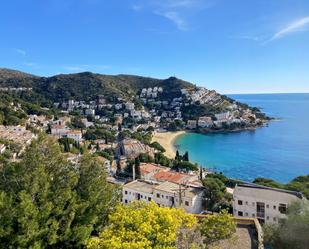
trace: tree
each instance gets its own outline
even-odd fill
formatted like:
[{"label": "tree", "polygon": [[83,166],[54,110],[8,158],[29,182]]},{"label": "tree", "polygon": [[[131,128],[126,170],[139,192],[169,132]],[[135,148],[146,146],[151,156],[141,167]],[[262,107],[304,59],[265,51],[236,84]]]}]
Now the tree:
[{"label": "tree", "polygon": [[299,201],[292,204],[288,209],[287,218],[285,219],[280,219],[278,225],[268,225],[264,226],[264,231],[265,241],[274,248],[287,249],[293,248],[294,249],[307,249],[309,244],[309,238],[308,234],[309,228],[309,204],[307,200],[303,201]]},{"label": "tree", "polygon": [[211,246],[215,244],[221,240],[231,238],[231,237],[236,231],[236,226],[232,215],[228,214],[228,213],[225,209],[218,214],[214,215],[209,215],[202,219],[201,223],[200,221],[199,229],[203,237],[203,241],[206,246]]},{"label": "tree", "polygon": [[198,171],[198,169],[199,169],[197,164],[194,164],[190,162],[186,161],[174,161],[174,164],[173,169],[177,170],[190,171]]},{"label": "tree", "polygon": [[216,178],[206,178],[202,181],[204,188],[205,186],[204,195],[205,205],[208,210],[212,210],[214,209],[216,204],[220,202],[223,198],[225,193],[225,188],[226,190],[224,183],[220,180]]},{"label": "tree", "polygon": [[162,153],[164,153],[166,151],[162,145],[161,145],[157,142],[152,142],[149,146],[153,148],[154,148]]},{"label": "tree", "polygon": [[139,157],[136,157],[135,159],[135,163],[134,165],[135,169],[136,179],[140,179],[141,178],[140,163]]},{"label": "tree", "polygon": [[106,223],[108,214],[112,211],[119,198],[119,191],[107,183],[105,170],[93,155],[84,155],[76,168],[63,156],[60,150],[60,146],[51,139],[41,136],[38,140],[32,142],[25,152],[22,160],[17,163],[9,163],[1,165],[0,172],[0,248],[82,248],[92,233],[101,230]]},{"label": "tree", "polygon": [[176,153],[175,160],[180,160],[180,155],[178,150],[176,150]]},{"label": "tree", "polygon": [[180,229],[185,228],[193,228],[197,222],[194,216],[187,214],[181,209],[163,207],[159,207],[153,202],[133,202],[128,205],[119,205],[113,214],[109,215],[109,226],[100,233],[99,237],[92,238],[89,242],[87,248],[90,249],[99,249],[103,248],[124,249],[122,248],[134,249],[145,248],[143,249],[164,248],[176,249],[177,234]]},{"label": "tree", "polygon": [[119,122],[118,124],[118,131],[121,132],[122,130],[122,126]]},{"label": "tree", "polygon": [[183,160],[188,162],[189,160],[189,155],[187,151],[186,151],[184,155],[183,156]]}]

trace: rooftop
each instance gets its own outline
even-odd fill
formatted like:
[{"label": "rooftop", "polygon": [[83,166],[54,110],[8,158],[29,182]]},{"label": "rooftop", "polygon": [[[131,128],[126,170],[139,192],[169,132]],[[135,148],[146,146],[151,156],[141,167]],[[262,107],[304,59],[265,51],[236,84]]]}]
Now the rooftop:
[{"label": "rooftop", "polygon": [[140,170],[142,174],[143,175],[154,172],[168,171],[169,169],[167,167],[163,167],[163,166],[152,163],[141,163],[140,166]]},{"label": "rooftop", "polygon": [[134,190],[141,192],[146,193],[152,194],[153,192],[153,188],[158,185],[156,184],[144,181],[136,180],[126,184],[125,187]]},{"label": "rooftop", "polygon": [[293,195],[301,199],[303,199],[304,198],[302,193],[294,191],[293,191],[282,189],[275,188],[264,186],[251,183],[241,183],[236,185],[236,188],[239,187],[253,189],[267,190],[274,191],[287,194]]}]

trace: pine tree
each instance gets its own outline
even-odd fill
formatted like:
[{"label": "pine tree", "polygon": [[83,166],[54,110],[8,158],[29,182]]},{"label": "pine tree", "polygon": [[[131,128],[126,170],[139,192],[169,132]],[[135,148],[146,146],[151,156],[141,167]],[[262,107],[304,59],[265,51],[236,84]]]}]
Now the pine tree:
[{"label": "pine tree", "polygon": [[183,160],[188,162],[189,160],[189,156],[188,151],[186,151],[183,157]]},{"label": "pine tree", "polygon": [[91,155],[83,156],[78,167],[74,167],[63,155],[60,150],[60,146],[51,139],[44,137],[39,137],[38,141],[34,141],[26,150],[21,161],[16,163],[0,164],[0,248],[83,248],[92,233],[101,230],[107,220],[107,215],[111,213],[118,200],[118,193],[106,180],[106,173],[96,158]]},{"label": "pine tree", "polygon": [[178,150],[176,150],[176,154],[175,159],[177,162],[180,158],[180,155]]},{"label": "pine tree", "polygon": [[140,179],[141,178],[140,163],[139,157],[136,157],[135,159],[135,163],[134,165],[135,169],[136,179]]}]

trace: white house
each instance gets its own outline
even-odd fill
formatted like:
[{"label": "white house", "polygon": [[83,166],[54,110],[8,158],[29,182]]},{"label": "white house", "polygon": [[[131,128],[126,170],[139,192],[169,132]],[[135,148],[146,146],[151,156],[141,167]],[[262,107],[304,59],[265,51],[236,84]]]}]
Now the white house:
[{"label": "white house", "polygon": [[64,126],[66,125],[59,125],[55,124],[57,125],[52,125],[51,130],[51,134],[55,136],[59,136],[61,137],[66,135],[68,131],[68,129]]},{"label": "white house", "polygon": [[235,217],[246,217],[257,218],[262,223],[274,223],[278,222],[278,220],[286,217],[286,212],[289,205],[293,202],[304,198],[301,193],[292,191],[267,187],[249,183],[250,184],[240,184],[236,185],[233,195],[233,211]]},{"label": "white house", "polygon": [[137,180],[126,184],[123,187],[123,203],[125,204],[129,203],[134,200],[145,201],[153,201],[160,206],[169,207],[173,207],[182,208],[186,210],[186,212],[198,214],[203,210],[202,203],[203,188],[199,187],[195,187],[176,184],[171,182],[156,183],[148,181]]},{"label": "white house", "polygon": [[130,102],[126,102],[128,103],[125,103],[125,107],[126,109],[131,111],[134,110],[134,105],[135,107],[134,103]]},{"label": "white house", "polygon": [[216,119],[219,121],[227,121],[230,117],[230,112],[225,112],[223,113],[215,114]]},{"label": "white house", "polygon": [[121,103],[117,103],[116,105],[115,103],[115,109],[118,110],[122,109],[122,104]]},{"label": "white house", "polygon": [[210,117],[204,116],[206,117],[199,117],[198,124],[199,127],[204,128],[209,128],[213,126],[213,122],[211,117]]},{"label": "white house", "polygon": [[82,132],[79,130],[71,130],[67,132],[67,137],[73,139],[78,142],[81,142],[82,140]]},{"label": "white house", "polygon": [[85,115],[93,115],[94,117],[95,113],[95,110],[93,109],[86,109],[85,111]]},{"label": "white house", "polygon": [[197,121],[195,120],[188,120],[187,123],[186,127],[189,129],[195,129],[197,126]]}]

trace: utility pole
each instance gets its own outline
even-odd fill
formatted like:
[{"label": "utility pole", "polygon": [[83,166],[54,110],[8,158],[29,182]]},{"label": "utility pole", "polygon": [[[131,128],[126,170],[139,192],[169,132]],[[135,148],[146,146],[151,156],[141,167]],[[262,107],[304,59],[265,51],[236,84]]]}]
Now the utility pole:
[{"label": "utility pole", "polygon": [[[177,189],[173,189],[173,191],[176,191],[179,199],[179,208],[182,204],[182,197],[185,196],[185,192],[187,188],[184,183],[182,184],[178,184],[179,188]],[[184,185],[184,187],[181,186]]]},{"label": "utility pole", "polygon": [[135,164],[133,164],[132,167],[133,181],[134,181],[136,177],[135,168]]}]

